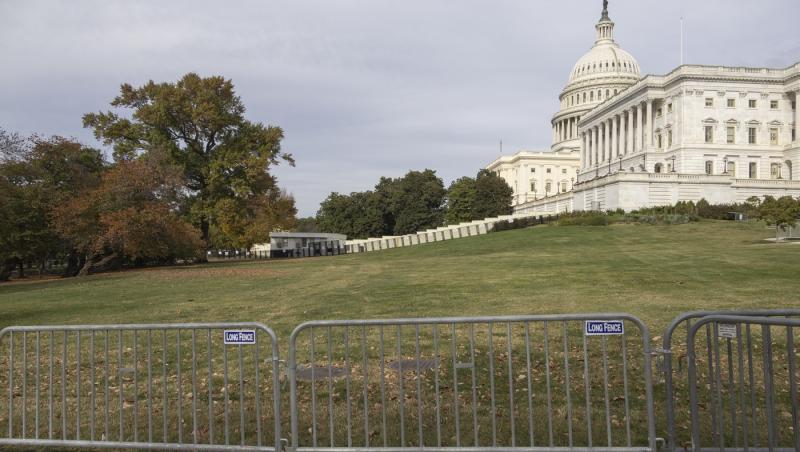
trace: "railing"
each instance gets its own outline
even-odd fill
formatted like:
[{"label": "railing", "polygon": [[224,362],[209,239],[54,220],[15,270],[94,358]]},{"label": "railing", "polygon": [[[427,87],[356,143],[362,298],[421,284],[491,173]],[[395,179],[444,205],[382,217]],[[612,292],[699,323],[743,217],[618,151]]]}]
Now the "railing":
[{"label": "railing", "polygon": [[301,451],[349,449],[418,450],[433,448],[475,450],[482,449],[581,448],[655,450],[648,330],[640,320],[627,314],[594,314],[588,315],[443,318],[307,322],[294,329],[289,341],[290,410],[292,417],[292,449]]},{"label": "railing", "polygon": [[219,324],[86,325],[82,326],[12,327],[0,330],[0,344],[6,347],[0,385],[4,389],[6,436],[0,439],[0,444],[49,447],[220,450],[280,450],[280,402],[277,340],[271,329],[258,323],[226,323]]}]

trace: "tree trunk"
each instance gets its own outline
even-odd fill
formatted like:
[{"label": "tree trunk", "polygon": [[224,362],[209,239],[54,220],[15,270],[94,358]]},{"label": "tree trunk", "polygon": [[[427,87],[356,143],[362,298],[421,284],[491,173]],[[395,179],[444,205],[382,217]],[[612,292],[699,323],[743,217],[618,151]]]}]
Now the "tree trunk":
[{"label": "tree trunk", "polygon": [[0,282],[9,280],[14,270],[17,265],[16,258],[10,258],[3,262],[0,266]]},{"label": "tree trunk", "polygon": [[24,263],[22,260],[18,260],[18,271],[19,275],[18,276],[20,279],[25,278],[24,267]]},{"label": "tree trunk", "polygon": [[85,257],[81,256],[79,258],[77,250],[73,249],[69,253],[67,257],[67,265],[63,275],[65,277],[72,277],[77,276],[82,267],[85,262]]},{"label": "tree trunk", "polygon": [[85,276],[100,272],[116,270],[122,267],[122,258],[115,252],[108,255],[103,256],[97,261],[88,258],[78,274],[78,276]]},{"label": "tree trunk", "polygon": [[206,251],[210,248],[210,227],[209,222],[205,216],[202,216],[200,222],[200,227],[201,231],[202,239],[205,244],[205,250],[203,250],[203,254],[197,260],[197,262],[202,263],[208,262],[207,257]]}]

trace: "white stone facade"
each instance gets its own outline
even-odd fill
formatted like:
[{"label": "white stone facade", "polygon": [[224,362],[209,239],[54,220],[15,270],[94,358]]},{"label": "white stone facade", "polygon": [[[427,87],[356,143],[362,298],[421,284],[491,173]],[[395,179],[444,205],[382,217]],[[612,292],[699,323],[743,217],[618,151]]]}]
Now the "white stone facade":
[{"label": "white stone facade", "polygon": [[596,39],[592,48],[575,64],[568,81],[560,96],[560,110],[552,116],[552,143],[550,151],[522,151],[510,156],[501,156],[487,166],[487,170],[493,171],[503,178],[514,191],[512,206],[517,206],[571,191],[576,182],[580,166],[580,143],[578,125],[583,116],[611,97],[638,81],[640,77],[640,70],[637,61],[617,44],[613,37],[614,23],[610,20],[607,11],[603,11],[600,21],[596,26]]},{"label": "white stone facade", "polygon": [[[800,123],[800,63],[786,68],[757,68],[684,65],[665,75],[649,75],[637,80],[616,76],[619,83],[627,85],[581,114],[576,124],[568,126],[568,137],[574,136],[578,147],[580,166],[579,173],[571,193],[550,199],[528,201],[515,206],[515,212],[546,213],[568,210],[627,210],[705,199],[712,203],[741,202],[752,196],[800,196],[800,138],[797,130]],[[595,49],[579,61],[561,98],[563,112],[565,93],[571,97],[579,89],[572,86],[577,74],[596,66],[589,57]],[[598,44],[613,31],[613,25],[605,13],[598,26]],[[560,135],[559,147],[573,142]],[[636,62],[622,53],[623,70],[627,61]],[[596,52],[601,60],[603,52]]]},{"label": "white stone facade", "polygon": [[580,164],[580,155],[579,151],[562,150],[554,152],[531,152],[523,151],[510,156],[502,156],[487,166],[487,169],[495,173],[504,179],[513,190],[512,206],[514,206],[533,201],[553,195],[570,191],[577,180]]}]

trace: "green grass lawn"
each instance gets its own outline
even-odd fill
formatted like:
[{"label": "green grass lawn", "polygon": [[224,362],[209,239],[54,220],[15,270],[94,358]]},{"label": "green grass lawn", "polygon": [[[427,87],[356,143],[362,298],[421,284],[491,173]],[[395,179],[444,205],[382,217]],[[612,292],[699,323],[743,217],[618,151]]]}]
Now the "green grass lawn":
[{"label": "green grass lawn", "polygon": [[[618,225],[607,227],[538,227],[373,253],[309,259],[225,263],[132,271],[74,279],[18,282],[0,285],[0,326],[17,325],[250,321],[263,322],[276,330],[285,360],[290,330],[306,320],[409,317],[612,312],[627,312],[642,318],[656,337],[679,312],[702,309],[765,308],[797,307],[800,290],[800,245],[763,242],[773,234],[760,223],[708,222],[674,226]],[[333,359],[327,358],[325,328],[315,329],[316,350],[312,355],[308,330],[298,340],[299,366],[350,368],[351,380],[299,382],[301,441],[306,446],[312,440],[310,400],[319,404],[319,444],[327,443],[328,422],[334,418],[337,445],[345,444],[345,401],[353,400],[354,436],[363,438],[360,391],[369,392],[369,417],[376,423],[384,403],[388,403],[389,427],[386,431],[373,423],[369,434],[376,441],[398,442],[398,409],[407,409],[405,431],[409,445],[416,440],[417,426],[425,425],[426,444],[433,444],[435,384],[442,383],[443,442],[452,446],[458,437],[470,445],[470,402],[477,393],[480,444],[490,441],[488,400],[496,383],[498,430],[502,445],[508,442],[510,424],[516,426],[519,437],[527,437],[527,415],[535,413],[538,445],[546,436],[545,382],[552,378],[556,444],[565,445],[567,426],[563,388],[571,388],[576,445],[586,441],[587,398],[592,401],[593,435],[597,444],[604,444],[606,419],[611,421],[616,445],[623,439],[625,423],[632,418],[635,444],[647,443],[642,383],[641,343],[634,332],[627,338],[631,389],[630,398],[621,397],[620,339],[609,339],[610,384],[603,383],[599,339],[590,339],[591,397],[584,394],[581,324],[570,325],[570,349],[561,348],[562,325],[554,321],[549,332],[539,324],[531,324],[533,369],[525,380],[527,345],[521,325],[497,325],[494,332],[478,327],[475,357],[470,357],[467,326],[439,331],[443,349],[434,353],[429,326],[423,328],[421,358],[442,360],[435,371],[423,371],[419,380],[413,372],[379,371],[378,366],[414,357],[414,327],[403,328],[403,351],[395,348],[400,332],[388,327],[386,349],[375,347],[378,331],[351,329],[343,352],[342,329],[335,330]],[[76,336],[43,336],[42,369],[50,370],[49,349],[67,355],[66,389],[58,390],[59,375],[51,382],[57,394],[67,393],[67,412],[84,411],[83,432],[88,428],[86,417],[98,409],[86,399],[94,387],[99,391],[111,380],[110,407],[114,420],[119,412],[145,426],[144,404],[147,399],[144,384],[123,373],[123,367],[137,369],[142,380],[150,371],[149,355],[131,348],[131,342],[150,340],[147,333],[110,336],[112,359],[106,360],[101,346],[110,335],[101,331],[96,338],[84,332],[81,365],[75,366]],[[219,342],[204,355],[204,336],[201,331],[199,363],[204,363],[199,376],[200,403],[214,403],[215,417],[221,416],[221,402],[237,388],[236,365],[223,393]],[[160,363],[160,336],[155,336],[156,371],[163,364],[163,378],[156,373],[154,385],[167,388],[169,404],[180,399],[187,411],[195,396],[187,397],[193,360],[187,353],[195,332],[184,332],[183,377],[174,376],[175,350]],[[16,333],[15,404],[22,409],[25,391],[18,386],[25,368],[30,375],[34,338],[30,333],[24,354]],[[675,382],[679,401],[679,441],[684,445],[688,437],[685,368]],[[664,436],[663,382],[657,374],[654,380],[658,436]],[[455,361],[472,361],[478,389],[470,395],[469,371],[462,367],[457,385],[454,380]],[[245,412],[252,413],[252,382],[258,380],[250,374],[240,391],[247,394]],[[452,433],[452,415],[461,410],[462,436]],[[611,417],[602,406],[604,386],[611,390]],[[268,361],[261,364],[265,398],[269,387]],[[83,368],[82,390],[75,391],[75,367]],[[359,348],[359,334],[367,334],[370,348]],[[541,344],[547,336],[552,348],[548,359]],[[288,389],[284,383],[281,395],[284,407],[288,406]],[[369,354],[370,367],[361,367],[361,353]],[[288,414],[282,417],[284,437],[289,433]],[[0,389],[8,386],[7,375],[0,371]],[[625,417],[622,402],[630,403],[631,417]],[[722,355],[721,370],[735,358]],[[506,408],[512,397],[517,407],[512,415]],[[567,378],[561,365],[568,361],[572,374]],[[791,405],[782,391],[778,406]],[[674,348],[679,362],[686,345]],[[47,378],[41,391],[49,391],[52,376]],[[733,394],[733,384],[723,388],[723,395]],[[526,381],[532,388],[533,398],[527,398]],[[265,420],[271,405],[263,400]],[[6,412],[0,409],[0,425],[4,425]],[[83,403],[76,400],[77,391],[84,394]],[[34,391],[30,378],[23,388]],[[162,401],[156,397],[156,418]],[[245,368],[253,368],[249,353]],[[217,442],[222,439],[217,418]],[[450,351],[448,344],[457,344],[457,352]],[[783,427],[792,418],[782,416]],[[757,377],[753,387],[764,386]],[[776,368],[785,368],[776,357]]]},{"label": "green grass lawn", "polygon": [[308,259],[226,263],[124,272],[74,279],[0,285],[0,325],[214,321],[259,321],[271,326],[281,335],[287,335],[298,322],[315,319],[380,318],[419,316],[490,315],[614,311],[629,312],[642,318],[657,335],[678,312],[699,309],[792,307],[800,305],[800,245],[774,245],[761,240],[773,234],[760,223],[706,222],[675,226],[620,225],[608,227],[540,227],[365,254]]}]

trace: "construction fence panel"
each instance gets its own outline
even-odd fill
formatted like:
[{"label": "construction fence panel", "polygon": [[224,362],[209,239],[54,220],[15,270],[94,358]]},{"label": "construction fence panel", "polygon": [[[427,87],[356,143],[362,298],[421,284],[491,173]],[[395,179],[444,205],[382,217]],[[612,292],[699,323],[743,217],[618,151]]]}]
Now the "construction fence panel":
[{"label": "construction fence panel", "polygon": [[492,449],[654,450],[656,444],[652,396],[650,339],[648,329],[638,318],[625,314],[441,318],[306,322],[295,329],[289,340],[288,376],[290,384],[291,450],[415,450],[436,448],[465,450]]},{"label": "construction fence panel", "polygon": [[172,324],[9,327],[0,331],[0,351],[3,366],[0,375],[0,436],[0,444],[20,446],[211,450],[281,450],[278,343],[272,329],[257,323]]}]

